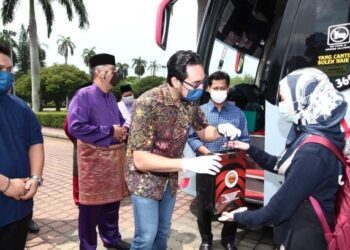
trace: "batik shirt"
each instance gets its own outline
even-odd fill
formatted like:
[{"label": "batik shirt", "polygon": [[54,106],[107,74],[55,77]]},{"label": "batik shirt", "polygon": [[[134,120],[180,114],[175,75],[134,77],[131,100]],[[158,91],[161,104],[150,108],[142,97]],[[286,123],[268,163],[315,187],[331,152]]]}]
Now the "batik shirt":
[{"label": "batik shirt", "polygon": [[201,110],[198,105],[181,101],[177,107],[170,93],[169,84],[164,84],[145,93],[137,99],[133,109],[128,144],[128,183],[129,191],[137,195],[158,200],[162,199],[166,184],[169,182],[172,194],[176,193],[178,186],[177,180],[178,176],[177,172],[169,173],[160,173],[142,172],[137,169],[132,160],[132,151],[146,151],[169,158],[181,158],[188,137],[189,129],[191,126],[197,131],[201,130],[207,127],[207,121],[204,114]]}]

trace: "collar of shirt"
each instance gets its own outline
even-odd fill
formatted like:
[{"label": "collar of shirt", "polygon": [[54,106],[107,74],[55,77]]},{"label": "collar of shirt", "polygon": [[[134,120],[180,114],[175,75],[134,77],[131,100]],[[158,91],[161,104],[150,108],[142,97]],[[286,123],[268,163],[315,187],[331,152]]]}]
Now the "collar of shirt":
[{"label": "collar of shirt", "polygon": [[175,102],[172,96],[171,97],[170,87],[171,87],[168,83],[164,83],[164,84],[160,86],[160,88],[162,92],[164,100],[164,104],[170,106],[176,106],[175,103]]},{"label": "collar of shirt", "polygon": [[[208,104],[210,112],[211,111],[219,111],[212,101],[213,100],[209,100]],[[224,106],[223,104],[221,112],[223,110],[227,110],[228,112],[229,108],[229,104],[228,101],[225,101]]]},{"label": "collar of shirt", "polygon": [[111,92],[106,93],[101,90],[96,84],[97,83],[93,83],[91,86],[92,88],[95,92],[103,97],[108,97],[110,93]]}]

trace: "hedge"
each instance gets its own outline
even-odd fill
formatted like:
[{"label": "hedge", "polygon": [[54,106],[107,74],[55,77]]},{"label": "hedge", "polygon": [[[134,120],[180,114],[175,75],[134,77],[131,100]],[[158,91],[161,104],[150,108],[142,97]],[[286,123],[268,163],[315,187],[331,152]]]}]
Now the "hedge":
[{"label": "hedge", "polygon": [[64,123],[66,116],[66,112],[38,112],[36,113],[37,119],[38,119],[40,124],[44,127],[62,128],[64,127]]}]

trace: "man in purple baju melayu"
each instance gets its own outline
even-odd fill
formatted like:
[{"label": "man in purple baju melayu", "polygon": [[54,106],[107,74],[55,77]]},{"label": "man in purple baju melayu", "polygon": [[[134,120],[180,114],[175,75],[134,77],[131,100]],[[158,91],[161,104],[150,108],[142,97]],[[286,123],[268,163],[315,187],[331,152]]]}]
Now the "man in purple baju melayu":
[{"label": "man in purple baju melayu", "polygon": [[120,202],[128,193],[124,177],[124,167],[126,151],[125,140],[127,136],[127,129],[123,126],[125,122],[118,108],[115,96],[109,91],[119,82],[120,78],[116,69],[114,56],[107,54],[97,54],[90,59],[91,72],[93,80],[93,84],[77,91],[70,104],[68,115],[68,123],[69,133],[78,140],[78,151],[79,213],[79,227],[80,249],[96,249],[97,245],[97,239],[96,226],[98,226],[100,236],[104,246],[108,248],[125,249],[129,249],[129,245],[121,239],[118,226],[118,214]]}]

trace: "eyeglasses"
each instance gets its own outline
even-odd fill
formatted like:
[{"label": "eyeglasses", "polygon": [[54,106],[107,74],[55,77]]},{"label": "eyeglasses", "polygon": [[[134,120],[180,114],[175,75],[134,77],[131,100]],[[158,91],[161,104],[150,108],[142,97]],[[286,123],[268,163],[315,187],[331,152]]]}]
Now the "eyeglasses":
[{"label": "eyeglasses", "polygon": [[190,83],[184,80],[182,82],[186,84],[192,88],[192,89],[196,89],[200,87],[201,86],[206,83],[207,79],[208,79],[207,76],[203,79],[204,80],[193,82],[194,83]]}]

